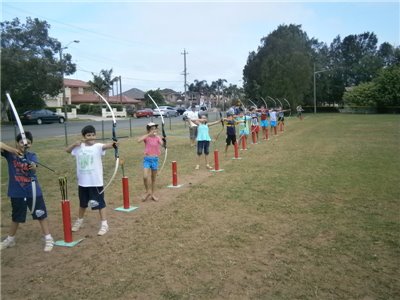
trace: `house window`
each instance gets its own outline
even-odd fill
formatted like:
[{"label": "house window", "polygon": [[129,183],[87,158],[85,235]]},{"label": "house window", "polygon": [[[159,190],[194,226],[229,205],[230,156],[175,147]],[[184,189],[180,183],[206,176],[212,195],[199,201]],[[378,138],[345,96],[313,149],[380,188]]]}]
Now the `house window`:
[{"label": "house window", "polygon": [[79,87],[78,92],[80,94],[84,94],[84,90],[83,87]]}]

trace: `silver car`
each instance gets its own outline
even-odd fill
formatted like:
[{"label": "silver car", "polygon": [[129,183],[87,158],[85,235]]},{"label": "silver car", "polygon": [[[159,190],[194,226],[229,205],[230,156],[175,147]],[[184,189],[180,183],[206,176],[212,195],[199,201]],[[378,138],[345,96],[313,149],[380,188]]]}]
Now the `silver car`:
[{"label": "silver car", "polygon": [[159,108],[160,110],[156,109],[158,108],[153,109],[153,116],[155,117],[159,117],[161,112],[161,114],[164,117],[170,118],[168,117],[176,117],[179,115],[178,111],[174,108],[170,106],[160,106]]}]

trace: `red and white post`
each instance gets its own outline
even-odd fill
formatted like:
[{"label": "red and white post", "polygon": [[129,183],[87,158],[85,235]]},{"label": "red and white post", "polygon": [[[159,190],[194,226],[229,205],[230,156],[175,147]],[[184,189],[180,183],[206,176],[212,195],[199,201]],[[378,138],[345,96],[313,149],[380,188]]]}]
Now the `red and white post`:
[{"label": "red and white post", "polygon": [[224,170],[222,169],[220,169],[219,166],[219,155],[218,150],[214,150],[214,169],[210,171],[215,172],[220,172]]},{"label": "red and white post", "polygon": [[173,188],[178,188],[182,186],[183,185],[178,185],[178,176],[177,167],[177,163],[176,161],[172,161],[172,185],[167,186]]},{"label": "red and white post", "polygon": [[138,208],[139,207],[131,206],[130,205],[129,184],[128,177],[124,176],[122,178],[122,183],[123,201],[123,206],[114,209],[118,211],[128,212],[132,211]]},{"label": "red and white post", "polygon": [[65,243],[69,243],[73,242],[72,232],[71,225],[70,203],[70,201],[68,200],[62,200],[61,203],[62,215],[63,225],[64,237],[64,241]]}]

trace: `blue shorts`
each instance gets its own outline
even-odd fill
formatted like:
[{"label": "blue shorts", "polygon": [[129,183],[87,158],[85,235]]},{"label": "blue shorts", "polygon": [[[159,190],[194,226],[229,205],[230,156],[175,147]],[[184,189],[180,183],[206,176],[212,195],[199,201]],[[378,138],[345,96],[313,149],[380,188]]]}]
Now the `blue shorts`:
[{"label": "blue shorts", "polygon": [[197,144],[197,154],[200,155],[204,152],[205,155],[209,155],[209,151],[210,141],[198,141]]},{"label": "blue shorts", "polygon": [[261,120],[260,123],[261,127],[268,127],[268,120]]},{"label": "blue shorts", "polygon": [[103,187],[86,187],[78,186],[80,205],[81,208],[86,208],[89,206],[94,210],[98,210],[106,207],[105,201],[104,198],[104,193],[99,194],[101,193],[99,192],[103,191]]},{"label": "blue shorts", "polygon": [[249,130],[247,129],[242,129],[244,130],[240,130],[239,133],[240,136],[244,136],[242,135],[248,136],[249,134]]},{"label": "blue shorts", "polygon": [[271,121],[270,124],[271,122],[271,127],[276,127],[276,121]]},{"label": "blue shorts", "polygon": [[158,164],[159,158],[155,156],[145,156],[143,160],[143,168],[145,169],[158,170]]},{"label": "blue shorts", "polygon": [[[26,219],[27,209],[28,207],[31,211],[32,205],[32,198],[11,198],[12,212],[12,221],[18,223],[25,223]],[[36,198],[35,211],[31,213],[34,220],[41,220],[47,218],[47,212],[43,196],[37,196]]]}]

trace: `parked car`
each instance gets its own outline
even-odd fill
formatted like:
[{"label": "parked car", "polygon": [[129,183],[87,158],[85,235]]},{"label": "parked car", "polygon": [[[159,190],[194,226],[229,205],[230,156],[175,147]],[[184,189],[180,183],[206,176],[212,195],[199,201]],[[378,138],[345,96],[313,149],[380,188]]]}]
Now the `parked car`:
[{"label": "parked car", "polygon": [[183,114],[186,110],[186,108],[182,106],[177,106],[174,108],[178,111],[179,115],[183,115]]},{"label": "parked car", "polygon": [[39,110],[30,110],[23,113],[23,114],[20,118],[22,123],[27,124],[36,124],[40,125],[44,123],[52,123],[56,122],[60,123],[64,123],[65,119],[64,116],[58,114],[54,112],[47,109],[41,109]]},{"label": "parked car", "polygon": [[149,108],[146,108],[139,110],[134,113],[134,116],[137,118],[146,117],[148,118],[153,116],[153,110]]},{"label": "parked car", "polygon": [[173,108],[174,107],[168,106],[160,106],[160,111],[157,108],[153,110],[153,116],[157,117],[160,116],[160,112],[161,112],[162,116],[165,117],[175,117],[179,115],[178,111]]}]

